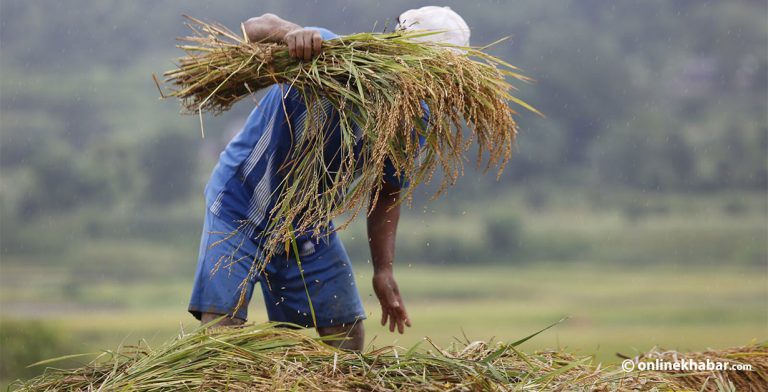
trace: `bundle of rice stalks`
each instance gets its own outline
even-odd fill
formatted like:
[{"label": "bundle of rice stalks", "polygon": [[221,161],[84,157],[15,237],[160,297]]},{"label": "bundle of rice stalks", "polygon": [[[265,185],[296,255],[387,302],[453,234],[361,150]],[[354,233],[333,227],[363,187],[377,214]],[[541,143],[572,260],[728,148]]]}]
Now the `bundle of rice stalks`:
[{"label": "bundle of rice stalks", "polygon": [[459,347],[442,349],[429,342],[408,350],[390,346],[359,354],[338,350],[303,334],[270,323],[233,328],[203,329],[182,336],[154,350],[146,345],[124,348],[116,352],[108,352],[84,367],[72,370],[48,369],[43,375],[31,380],[14,384],[18,391],[85,391],[106,390],[156,391],[199,390],[257,391],[268,390],[363,391],[446,391],[579,390],[646,390],[671,386],[660,374],[628,374],[614,368],[594,367],[589,357],[579,358],[565,352],[547,351],[525,354],[515,347],[531,337],[509,344],[499,343],[467,342]]},{"label": "bundle of rice stalks", "polygon": [[[406,199],[417,185],[433,178],[436,171],[441,172],[442,184],[437,194],[462,174],[466,151],[476,141],[478,166],[485,160],[485,169],[497,166],[499,176],[510,157],[517,127],[512,106],[535,110],[511,94],[513,87],[506,78],[528,81],[511,65],[476,48],[413,41],[429,33],[360,33],[324,41],[322,54],[310,61],[300,61],[289,56],[287,46],[269,43],[254,43],[222,26],[189,18],[193,36],[180,38],[186,56],[178,59],[178,68],[165,73],[165,83],[171,91],[164,96],[179,98],[186,112],[200,114],[204,112],[221,113],[260,88],[279,83],[286,89],[297,89],[309,111],[328,101],[338,112],[343,143],[339,169],[329,170],[323,159],[325,120],[324,116],[307,116],[302,134],[305,139],[302,146],[295,148],[288,160],[293,163],[280,187],[278,202],[272,210],[266,244],[267,260],[280,245],[287,249],[295,234],[309,231],[325,232],[331,220],[351,211],[350,217],[336,228],[341,230],[359,213],[372,194],[375,201],[381,186],[385,163],[388,159],[411,185],[403,195]],[[429,107],[429,120],[424,123],[422,101]],[[416,136],[423,136],[427,142],[420,148]],[[353,152],[355,145],[362,146],[359,156]],[[468,138],[461,130],[466,125],[470,131]]]}]

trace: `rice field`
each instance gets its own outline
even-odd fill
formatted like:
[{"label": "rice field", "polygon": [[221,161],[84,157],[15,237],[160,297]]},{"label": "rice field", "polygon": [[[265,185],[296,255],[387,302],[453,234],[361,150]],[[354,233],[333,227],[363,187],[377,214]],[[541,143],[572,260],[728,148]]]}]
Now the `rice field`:
[{"label": "rice field", "polygon": [[[766,229],[760,202],[755,204],[755,214],[728,215],[719,212],[720,202],[668,198],[671,213],[653,214],[631,223],[606,202],[598,213],[590,210],[585,201],[572,197],[568,205],[555,199],[548,210],[531,212],[519,207],[529,241],[545,243],[545,249],[563,248],[573,238],[590,245],[571,260],[552,261],[535,255],[521,261],[514,257],[491,264],[426,264],[416,259],[400,259],[395,271],[414,326],[403,335],[392,334],[376,324],[380,309],[370,289],[371,268],[358,252],[352,258],[369,320],[366,325],[369,348],[395,344],[406,348],[428,337],[442,347],[466,336],[473,340],[514,341],[567,316],[565,321],[520,346],[526,352],[547,348],[561,348],[577,355],[594,355],[596,362],[618,363],[617,353],[631,356],[658,346],[686,352],[739,346],[764,341],[768,336],[768,280],[764,266]],[[195,266],[197,227],[182,245],[173,241],[168,244],[129,235],[91,239],[67,252],[4,256],[0,270],[0,316],[3,320],[37,321],[57,332],[67,345],[64,352],[41,354],[47,356],[96,351],[144,339],[155,346],[197,325],[185,310]],[[433,229],[443,238],[460,238],[443,224],[452,220],[441,204],[435,206],[436,212],[406,211],[401,225],[399,249],[407,249],[410,241],[435,241],[424,234]],[[476,207],[448,202],[462,218],[462,229],[474,235],[481,231],[483,219]],[[49,238],[67,240],[66,230],[78,230],[77,221],[62,219],[44,230],[63,230]],[[250,306],[251,321],[266,321],[259,295]],[[350,251],[358,233],[353,226],[343,235]],[[491,213],[501,210],[502,204],[491,202],[482,206]],[[28,362],[46,359],[29,352]]]},{"label": "rice field", "polygon": [[[754,270],[729,270],[713,269],[680,271],[673,268],[651,267],[631,270],[582,264],[567,265],[540,265],[520,267],[402,267],[396,271],[414,326],[404,335],[394,335],[376,324],[379,308],[367,283],[371,273],[358,266],[358,280],[370,319],[366,324],[368,339],[375,346],[394,344],[409,346],[428,336],[443,346],[464,335],[477,339],[515,340],[564,317],[568,320],[526,344],[526,348],[564,347],[586,354],[595,354],[601,361],[616,361],[615,352],[630,354],[659,345],[680,350],[698,350],[710,347],[735,346],[766,338],[766,279]],[[42,320],[65,332],[85,351],[114,346],[121,341],[165,339],[176,334],[183,328],[192,329],[195,323],[185,310],[189,282],[179,281],[166,285],[136,283],[130,285],[94,284],[83,291],[82,296],[101,299],[100,303],[70,304],[41,299],[12,285],[2,284],[3,317]],[[256,295],[249,309],[252,321],[266,320],[260,299]]]}]

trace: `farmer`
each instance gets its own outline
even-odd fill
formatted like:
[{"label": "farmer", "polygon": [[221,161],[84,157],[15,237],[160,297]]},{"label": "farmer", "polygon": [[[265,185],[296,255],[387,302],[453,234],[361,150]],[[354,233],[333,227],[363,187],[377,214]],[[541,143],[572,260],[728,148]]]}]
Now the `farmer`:
[{"label": "farmer", "polygon": [[[357,351],[363,350],[365,313],[356,286],[351,263],[342,243],[331,225],[328,233],[304,233],[297,237],[298,256],[303,266],[303,280],[293,251],[273,256],[262,273],[246,281],[252,262],[260,256],[260,235],[265,231],[271,209],[279,192],[274,192],[287,161],[287,153],[295,144],[308,112],[297,91],[286,84],[273,85],[248,118],[243,128],[230,142],[222,153],[205,189],[207,207],[194,286],[188,310],[204,324],[226,315],[219,325],[240,325],[247,319],[247,304],[234,311],[240,299],[241,282],[247,282],[245,300],[250,300],[256,281],[260,282],[269,320],[292,323],[304,327],[315,327],[321,336],[340,334],[348,338],[331,342],[334,346]],[[373,268],[373,287],[382,308],[381,324],[402,334],[411,323],[393,274],[396,230],[400,212],[397,202],[404,181],[389,162],[386,167],[379,197],[366,220]],[[337,36],[324,28],[302,27],[272,14],[265,14],[245,21],[244,26],[248,39],[253,42],[273,42],[287,44],[291,56],[307,61],[320,53],[322,42]],[[462,18],[448,7],[425,7],[405,12],[398,17],[399,28],[442,31],[424,38],[467,46],[470,32]],[[327,129],[326,156],[330,161],[341,146],[338,121],[329,116],[331,124]],[[316,326],[311,314],[305,283],[315,311]],[[228,268],[217,268],[222,260],[235,260]],[[329,114],[334,109],[325,107]]]}]

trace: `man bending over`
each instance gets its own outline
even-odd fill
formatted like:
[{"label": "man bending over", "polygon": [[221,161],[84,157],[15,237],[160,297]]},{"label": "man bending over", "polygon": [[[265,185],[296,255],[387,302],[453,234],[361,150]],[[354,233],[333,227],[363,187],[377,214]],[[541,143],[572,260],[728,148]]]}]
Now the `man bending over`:
[{"label": "man bending over", "polygon": [[[193,291],[188,310],[204,324],[224,315],[230,316],[220,320],[219,325],[240,325],[247,319],[247,303],[235,312],[240,298],[240,285],[246,278],[253,262],[261,253],[260,243],[270,218],[269,214],[279,193],[274,190],[281,183],[289,154],[300,142],[308,110],[298,92],[286,84],[277,84],[268,88],[266,95],[249,116],[243,128],[230,142],[222,153],[205,189],[207,206]],[[293,251],[273,256],[263,271],[246,285],[246,299],[250,300],[255,283],[259,281],[270,321],[290,322],[303,327],[315,327],[321,336],[340,334],[348,338],[329,342],[338,347],[358,351],[363,349],[365,314],[355,282],[351,261],[331,223],[328,233],[304,233],[297,237],[298,256],[303,268],[303,280]],[[381,324],[401,333],[411,323],[393,274],[396,232],[400,211],[397,203],[403,179],[388,162],[379,196],[366,220],[374,271],[373,287],[382,308]],[[323,28],[302,27],[270,13],[247,20],[244,25],[249,41],[286,43],[291,56],[306,61],[321,53],[323,41],[335,38],[335,34]],[[443,31],[423,38],[468,46],[469,29],[460,16],[447,7],[424,7],[403,13],[398,20],[400,28]],[[321,110],[329,121],[325,129],[325,159],[330,167],[338,167],[339,162],[333,162],[342,145],[337,113],[326,101]],[[316,313],[316,326],[312,318],[305,288],[305,282]],[[230,267],[213,272],[221,260],[234,260]],[[249,222],[242,228],[239,222]]]}]

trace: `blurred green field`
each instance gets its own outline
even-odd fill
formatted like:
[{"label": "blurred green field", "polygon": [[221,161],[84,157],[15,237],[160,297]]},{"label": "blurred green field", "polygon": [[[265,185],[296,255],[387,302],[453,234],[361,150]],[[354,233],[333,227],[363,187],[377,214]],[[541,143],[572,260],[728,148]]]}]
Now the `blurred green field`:
[{"label": "blurred green field", "polygon": [[[380,312],[367,282],[372,274],[361,264],[356,267],[369,319],[366,324],[370,344],[377,346],[395,344],[408,347],[428,336],[442,346],[466,335],[473,340],[515,340],[567,316],[568,320],[525,344],[524,350],[561,347],[608,362],[617,361],[616,352],[632,355],[658,345],[679,350],[700,350],[709,347],[727,347],[766,339],[766,280],[760,269],[645,267],[629,268],[579,263],[569,264],[544,264],[519,267],[507,266],[447,267],[399,267],[397,273],[414,325],[405,335],[391,334],[377,324]],[[101,304],[88,306],[52,302],[45,305],[31,301],[35,287],[44,287],[51,275],[36,274],[17,286],[3,280],[2,298],[5,318],[37,320],[54,328],[67,340],[70,352],[91,352],[115,347],[119,344],[135,344],[141,339],[157,344],[197,325],[185,311],[189,281],[177,281],[160,284],[93,284],[82,294],[102,300]],[[266,320],[259,298],[250,307],[252,321]]]},{"label": "blurred green field", "polygon": [[[369,319],[366,323],[369,344],[412,346],[427,336],[442,346],[460,339],[512,341],[525,336],[563,318],[569,319],[525,344],[523,350],[560,347],[607,362],[617,361],[616,352],[631,356],[657,345],[682,351],[747,344],[768,339],[768,277],[765,270],[766,248],[765,200],[758,194],[740,194],[738,209],[722,194],[710,198],[658,195],[625,201],[619,193],[597,201],[587,194],[551,192],[546,204],[530,204],[525,193],[508,195],[480,204],[447,200],[431,205],[431,210],[405,209],[400,228],[396,274],[414,325],[405,335],[392,334],[378,324],[380,309],[370,287],[371,270],[362,240],[364,223],[360,219],[342,234],[352,258]],[[4,255],[0,273],[0,303],[3,325],[3,360],[29,363],[62,354],[99,351],[144,340],[157,344],[197,325],[186,309],[194,268],[199,228],[188,207],[129,215],[106,215],[87,221],[87,214],[48,222],[27,230],[49,233],[50,247]],[[259,294],[250,306],[251,321],[264,321],[266,317]],[[38,369],[26,370],[18,363],[5,371],[9,378],[33,375]],[[89,239],[60,248],[69,236]],[[50,341],[44,349],[32,344],[44,337]],[[163,235],[163,230],[179,226],[183,231]],[[500,243],[493,243],[494,230],[501,231]]]}]

